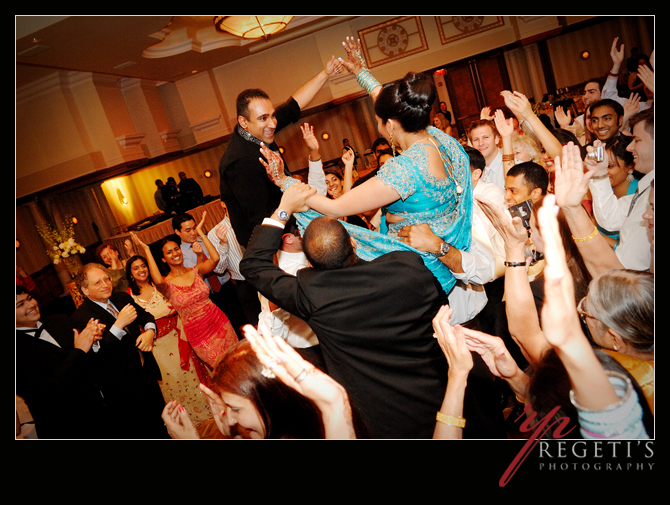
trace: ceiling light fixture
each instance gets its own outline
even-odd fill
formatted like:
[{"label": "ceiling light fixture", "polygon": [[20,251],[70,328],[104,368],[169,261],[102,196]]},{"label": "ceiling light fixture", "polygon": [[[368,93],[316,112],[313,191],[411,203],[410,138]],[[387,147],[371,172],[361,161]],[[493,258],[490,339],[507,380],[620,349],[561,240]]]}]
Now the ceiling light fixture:
[{"label": "ceiling light fixture", "polygon": [[216,16],[213,20],[216,30],[222,32],[226,32],[244,39],[253,39],[266,38],[284,29],[294,16]]}]

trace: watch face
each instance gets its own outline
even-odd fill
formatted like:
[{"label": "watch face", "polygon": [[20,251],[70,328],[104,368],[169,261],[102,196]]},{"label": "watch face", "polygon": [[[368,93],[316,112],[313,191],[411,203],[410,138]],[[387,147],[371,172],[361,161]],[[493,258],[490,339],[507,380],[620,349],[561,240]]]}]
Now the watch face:
[{"label": "watch face", "polygon": [[287,211],[283,210],[279,210],[278,213],[278,217],[283,221],[287,221],[289,217]]}]

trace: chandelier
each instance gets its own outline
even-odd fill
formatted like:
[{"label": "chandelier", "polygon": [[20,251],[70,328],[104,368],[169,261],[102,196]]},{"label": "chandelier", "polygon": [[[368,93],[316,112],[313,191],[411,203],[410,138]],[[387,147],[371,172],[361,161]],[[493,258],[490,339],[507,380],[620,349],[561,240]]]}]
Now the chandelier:
[{"label": "chandelier", "polygon": [[244,39],[257,39],[270,36],[284,29],[294,16],[216,16],[213,20],[216,30],[222,32],[226,32]]}]

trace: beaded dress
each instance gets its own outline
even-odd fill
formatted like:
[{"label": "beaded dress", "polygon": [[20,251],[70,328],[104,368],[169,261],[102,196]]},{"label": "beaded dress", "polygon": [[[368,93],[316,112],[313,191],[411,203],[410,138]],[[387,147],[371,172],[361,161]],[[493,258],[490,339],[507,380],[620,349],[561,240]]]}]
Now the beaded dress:
[{"label": "beaded dress", "polygon": [[[450,270],[433,254],[419,251],[398,240],[397,234],[402,227],[426,222],[435,234],[457,249],[468,252],[470,246],[473,197],[468,157],[463,148],[454,138],[433,127],[427,127],[433,147],[418,142],[398,156],[387,160],[375,177],[396,190],[400,196],[398,200],[382,209],[382,219],[379,233],[343,222],[348,232],[357,241],[356,255],[365,260],[370,260],[392,251],[409,250],[420,254],[425,264],[434,274],[447,294],[457,282]],[[428,170],[428,149],[438,148],[448,174],[442,178],[435,177]],[[312,219],[323,215],[313,210],[294,214],[302,232]],[[387,212],[403,217],[404,221],[387,224],[385,217]],[[291,185],[295,180],[289,180],[284,189]]]},{"label": "beaded dress", "polygon": [[170,290],[170,301],[181,317],[188,342],[199,358],[213,369],[219,355],[238,341],[237,336],[228,318],[209,298],[209,288],[194,267],[195,275],[194,282],[189,286],[182,286],[169,282]]}]

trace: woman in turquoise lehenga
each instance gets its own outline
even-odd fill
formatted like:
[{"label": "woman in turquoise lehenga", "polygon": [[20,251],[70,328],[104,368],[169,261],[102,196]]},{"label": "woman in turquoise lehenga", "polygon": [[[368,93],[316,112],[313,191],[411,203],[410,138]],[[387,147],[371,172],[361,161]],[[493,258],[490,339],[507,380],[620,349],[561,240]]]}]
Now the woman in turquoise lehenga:
[{"label": "woman in turquoise lehenga", "polygon": [[[428,223],[434,233],[458,250],[469,250],[471,234],[472,186],[468,157],[460,144],[452,137],[429,125],[431,108],[436,96],[434,82],[411,72],[398,82],[382,86],[370,75],[360,54],[360,46],[349,40],[345,47],[349,56],[349,62],[342,62],[373,98],[379,131],[390,143],[393,149],[398,145],[403,153],[387,161],[376,176],[334,200],[318,195],[312,196],[307,202],[312,210],[294,215],[303,230],[313,219],[322,215],[334,217],[357,214],[382,207],[382,220],[379,233],[343,223],[349,233],[356,241],[356,254],[362,259],[371,260],[383,254],[398,250],[409,250],[419,253],[448,294],[456,281],[449,269],[434,255],[411,248],[398,237],[399,230],[405,226],[422,223]],[[260,150],[268,161],[266,167],[271,178],[284,190],[296,181],[283,175],[282,159],[264,146]]]}]

